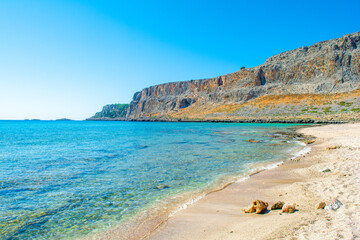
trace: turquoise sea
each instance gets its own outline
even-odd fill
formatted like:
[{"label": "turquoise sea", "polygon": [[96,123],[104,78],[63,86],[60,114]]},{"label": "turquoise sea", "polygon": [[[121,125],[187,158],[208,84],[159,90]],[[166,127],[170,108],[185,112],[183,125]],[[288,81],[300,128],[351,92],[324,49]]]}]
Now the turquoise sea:
[{"label": "turquoise sea", "polygon": [[[289,130],[292,125],[286,124],[199,123],[121,122],[53,121],[0,121],[0,239],[65,239],[80,238],[88,234],[122,224],[135,215],[160,203],[176,195],[196,191],[208,189],[235,176],[241,177],[254,170],[254,164],[283,160],[300,146],[296,141],[286,141],[276,132]],[[245,142],[249,138],[261,141],[257,143]]]}]

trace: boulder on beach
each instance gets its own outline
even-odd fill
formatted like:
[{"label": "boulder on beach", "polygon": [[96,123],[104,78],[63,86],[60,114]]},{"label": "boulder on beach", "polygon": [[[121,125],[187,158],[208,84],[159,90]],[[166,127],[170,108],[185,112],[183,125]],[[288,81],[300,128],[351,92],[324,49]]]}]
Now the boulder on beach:
[{"label": "boulder on beach", "polygon": [[282,208],[284,204],[284,202],[280,201],[276,202],[273,206],[272,204],[271,210],[273,210],[282,209]]},{"label": "boulder on beach", "polygon": [[315,142],[315,140],[309,140],[305,141],[305,144],[311,144]]},{"label": "boulder on beach", "polygon": [[292,204],[294,205],[288,204],[284,205],[282,209],[282,212],[293,213],[296,211],[296,203]]},{"label": "boulder on beach", "polygon": [[255,200],[252,204],[252,206],[248,209],[243,209],[244,213],[251,213],[256,212],[254,213],[259,214],[266,210],[267,210],[268,204],[269,203],[259,200]]}]

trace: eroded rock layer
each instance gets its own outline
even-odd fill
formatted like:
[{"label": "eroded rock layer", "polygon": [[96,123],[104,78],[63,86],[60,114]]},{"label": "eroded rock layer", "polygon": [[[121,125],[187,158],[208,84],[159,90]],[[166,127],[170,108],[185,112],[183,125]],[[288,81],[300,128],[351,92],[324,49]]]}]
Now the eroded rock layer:
[{"label": "eroded rock layer", "polygon": [[[324,95],[350,92],[359,89],[360,79],[360,31],[340,38],[317,43],[309,47],[304,47],[282,53],[271,57],[262,65],[252,68],[240,70],[236,72],[214,78],[170,83],[152,86],[136,93],[129,107],[126,118],[129,120],[154,119],[192,118],[194,114],[200,119],[223,118],[247,118],[240,113],[237,117],[236,113],[246,103],[263,96],[277,96],[313,94]],[[215,112],[207,113],[206,109],[215,109],[221,106],[230,104],[236,106],[231,113],[227,112]]]}]

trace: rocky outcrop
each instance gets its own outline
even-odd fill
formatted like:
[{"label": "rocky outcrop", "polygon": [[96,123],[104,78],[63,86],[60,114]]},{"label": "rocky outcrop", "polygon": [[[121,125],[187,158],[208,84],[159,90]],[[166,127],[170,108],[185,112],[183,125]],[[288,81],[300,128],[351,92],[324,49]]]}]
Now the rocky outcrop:
[{"label": "rocky outcrop", "polygon": [[256,200],[252,203],[252,207],[251,205],[248,209],[243,209],[243,212],[246,213],[254,213],[254,211],[257,215],[258,214],[262,213],[266,211],[268,206],[268,203],[260,200]]},{"label": "rocky outcrop", "polygon": [[128,111],[129,104],[110,104],[104,106],[101,112],[97,112],[93,117],[86,119],[89,120],[94,120],[92,121],[101,120],[125,120],[126,115]]},{"label": "rocky outcrop", "polygon": [[[322,95],[346,93],[358,89],[360,82],[360,31],[340,38],[317,43],[309,47],[303,47],[273,56],[266,60],[264,64],[253,68],[243,69],[236,72],[214,78],[170,83],[152,86],[134,94],[133,99],[128,108],[126,116],[126,120],[142,120],[157,119],[170,120],[174,118],[183,119],[187,116],[196,116],[200,119],[241,119],[247,117],[240,111],[236,112],[242,105],[265,96],[291,96],[295,94],[315,94]],[[224,105],[232,105],[231,114],[220,109],[212,111],[205,110]]]}]

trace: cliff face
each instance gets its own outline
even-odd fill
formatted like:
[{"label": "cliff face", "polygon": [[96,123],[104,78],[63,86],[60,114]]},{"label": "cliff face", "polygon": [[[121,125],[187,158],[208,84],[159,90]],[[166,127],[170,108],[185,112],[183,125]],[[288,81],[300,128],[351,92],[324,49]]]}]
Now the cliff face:
[{"label": "cliff face", "polygon": [[[259,100],[260,97],[269,96],[305,95],[312,96],[312,94],[318,95],[339,94],[354,91],[359,88],[360,80],[360,31],[340,38],[317,43],[309,47],[304,47],[282,53],[271,57],[263,64],[253,68],[245,69],[232,73],[214,78],[170,83],[153,86],[136,93],[127,111],[126,119],[133,120],[158,118],[159,119],[180,118],[195,116],[200,119],[227,118],[233,119],[246,117],[240,110],[250,102]],[[228,108],[224,110],[219,106],[231,106],[231,112]]]}]

